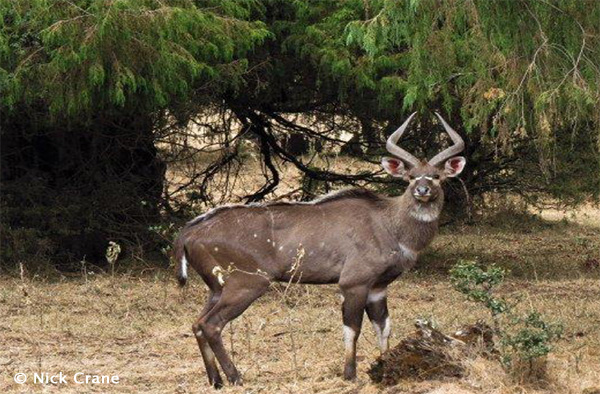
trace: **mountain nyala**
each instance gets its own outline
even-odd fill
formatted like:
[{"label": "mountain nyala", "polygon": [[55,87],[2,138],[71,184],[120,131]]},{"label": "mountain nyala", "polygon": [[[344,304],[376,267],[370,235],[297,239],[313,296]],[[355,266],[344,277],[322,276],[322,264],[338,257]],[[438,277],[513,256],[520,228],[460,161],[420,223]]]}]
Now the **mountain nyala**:
[{"label": "mountain nyala", "polygon": [[390,331],[386,287],[416,263],[419,253],[430,243],[436,234],[444,200],[442,184],[447,178],[459,175],[465,166],[465,157],[457,156],[464,148],[463,139],[440,115],[436,114],[453,144],[429,160],[420,160],[399,146],[398,142],[414,117],[414,113],[387,139],[386,148],[393,157],[384,157],[381,162],[388,174],[409,183],[405,191],[400,197],[386,197],[358,187],[326,195],[309,202],[280,202],[250,205],[229,205],[215,208],[187,223],[175,241],[174,254],[178,279],[181,285],[186,284],[189,266],[201,276],[209,290],[207,303],[192,328],[204,362],[210,384],[218,388],[224,385],[217,366],[217,359],[230,384],[242,384],[241,376],[226,350],[220,335],[226,324],[240,315],[276,281],[287,282],[293,277],[295,282],[310,284],[338,284],[342,295],[343,338],[345,347],[344,378],[350,380],[356,378],[356,345],[365,311],[375,330],[381,351],[387,350]]}]

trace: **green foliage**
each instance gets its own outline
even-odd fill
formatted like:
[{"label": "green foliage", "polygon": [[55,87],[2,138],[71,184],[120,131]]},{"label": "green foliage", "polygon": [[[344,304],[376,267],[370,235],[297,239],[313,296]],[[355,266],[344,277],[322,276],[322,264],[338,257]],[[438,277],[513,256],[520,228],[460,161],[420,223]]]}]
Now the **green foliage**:
[{"label": "green foliage", "polygon": [[0,86],[3,90],[0,103],[12,109],[18,103],[45,102],[53,116],[66,114],[71,117],[113,108],[133,107],[137,110],[152,111],[172,105],[176,100],[187,99],[197,88],[225,91],[239,85],[247,64],[242,61],[244,55],[269,35],[263,23],[243,20],[259,5],[256,1],[234,2],[220,2],[217,8],[213,2],[134,0],[61,2],[60,6],[53,6],[54,2],[41,0],[18,0],[0,2]]},{"label": "green foliage", "polygon": [[493,265],[484,270],[473,261],[461,261],[450,269],[451,282],[455,289],[466,295],[469,300],[480,304],[489,310],[493,320],[495,329],[495,334],[500,338],[501,352],[502,359],[507,366],[511,366],[514,359],[530,361],[547,355],[552,349],[552,343],[558,339],[562,333],[562,326],[557,323],[547,323],[538,312],[534,310],[522,315],[515,311],[516,304],[494,294],[494,290],[504,281],[507,273],[504,269]]},{"label": "green foliage", "polygon": [[525,360],[531,360],[545,356],[552,351],[552,342],[556,341],[563,334],[563,328],[561,324],[555,323],[547,323],[538,312],[533,311],[522,317],[515,317],[512,323],[515,326],[521,327],[515,334],[506,336],[502,338],[502,345],[511,351],[504,353],[504,362],[509,364],[512,360],[511,353],[518,355],[519,358]]},{"label": "green foliage", "polygon": [[[317,68],[320,88],[329,93],[334,92],[340,100],[359,114],[364,113],[379,120],[398,119],[405,113],[417,110],[427,114],[436,109],[450,115],[456,125],[470,134],[470,146],[483,157],[492,157],[496,166],[506,168],[508,163],[519,162],[514,170],[503,171],[502,179],[487,179],[497,192],[504,188],[523,192],[542,189],[550,195],[572,202],[600,194],[600,120],[597,109],[600,103],[600,3],[569,0],[558,2],[533,1],[527,2],[482,0],[467,2],[424,0],[417,1],[378,0],[313,2],[310,7],[304,2],[296,2],[298,14],[283,47]],[[469,164],[479,166],[481,162],[471,160]],[[573,177],[574,173],[586,175]]]},{"label": "green foliage", "polygon": [[462,261],[451,268],[450,272],[451,278],[451,282],[455,289],[466,295],[470,301],[481,303],[490,310],[493,317],[507,311],[508,306],[505,300],[497,298],[493,296],[493,291],[495,287],[502,283],[506,275],[506,271],[499,267],[493,265],[484,270],[474,263],[467,261]]},{"label": "green foliage", "polygon": [[166,223],[161,223],[153,225],[149,227],[149,231],[157,234],[160,239],[160,250],[164,256],[169,257],[171,254],[173,243],[180,230],[180,226],[172,222]]},{"label": "green foliage", "polygon": [[[531,198],[559,197],[562,202],[575,203],[600,195],[600,31],[600,2],[572,0],[548,1],[360,0],[307,1],[303,0],[0,0],[0,122],[2,137],[2,181],[12,193],[13,210],[20,213],[24,204],[46,206],[47,202],[79,207],[65,232],[74,234],[82,228],[103,231],[108,225],[93,216],[96,211],[110,212],[110,224],[131,222],[146,230],[159,211],[164,172],[155,144],[168,124],[185,125],[200,114],[223,113],[250,126],[247,134],[259,138],[269,135],[276,144],[292,131],[318,139],[303,126],[283,118],[344,119],[344,124],[364,126],[352,131],[357,142],[368,141],[370,161],[379,161],[381,137],[410,112],[421,111],[417,132],[406,137],[407,149],[428,158],[445,143],[427,115],[440,110],[467,138],[468,165],[462,176],[472,197],[488,192],[517,192]],[[332,181],[308,179],[306,189],[326,190]],[[20,185],[44,184],[33,202]],[[450,202],[465,194],[460,186],[446,191]],[[24,226],[23,215],[13,215],[9,228]],[[492,301],[483,289],[476,297],[492,307]],[[62,245],[48,228],[52,245]],[[323,149],[331,151],[331,140],[323,139]],[[275,149],[272,145],[260,153],[262,158]],[[149,201],[145,208],[127,201]],[[215,127],[223,133],[231,133],[231,127]],[[303,162],[302,171],[310,174],[310,166]],[[115,195],[118,200],[108,202],[105,195]],[[227,166],[220,163],[210,175]],[[118,193],[106,192],[110,183]],[[132,233],[119,227],[115,233]],[[280,151],[273,155],[288,160]],[[76,202],[61,201],[66,195]],[[27,225],[42,227],[35,221]]]}]

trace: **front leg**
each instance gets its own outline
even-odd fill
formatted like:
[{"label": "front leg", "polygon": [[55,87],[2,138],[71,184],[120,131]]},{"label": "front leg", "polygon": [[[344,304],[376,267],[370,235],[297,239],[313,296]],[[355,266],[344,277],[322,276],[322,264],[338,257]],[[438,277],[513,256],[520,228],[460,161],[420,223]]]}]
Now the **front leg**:
[{"label": "front leg", "polygon": [[368,288],[365,286],[356,286],[347,288],[342,287],[342,295],[344,298],[342,306],[343,320],[344,328],[345,358],[344,379],[349,380],[355,379],[356,375],[356,343],[360,334],[361,326],[368,294]]},{"label": "front leg", "polygon": [[366,308],[367,314],[372,324],[376,334],[381,352],[382,353],[389,349],[389,345],[388,341],[391,331],[389,315],[387,305],[387,288],[372,288],[368,294]]}]

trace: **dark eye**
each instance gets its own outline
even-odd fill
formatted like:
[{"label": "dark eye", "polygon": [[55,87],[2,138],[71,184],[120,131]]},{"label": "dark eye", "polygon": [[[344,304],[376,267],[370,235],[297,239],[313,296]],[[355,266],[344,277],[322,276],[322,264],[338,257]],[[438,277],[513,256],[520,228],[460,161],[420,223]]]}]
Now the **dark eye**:
[{"label": "dark eye", "polygon": [[409,179],[412,180],[416,179],[415,178],[415,176],[411,175],[409,175]]},{"label": "dark eye", "polygon": [[432,178],[438,180],[436,179],[440,179],[440,176],[437,174],[436,174],[432,176]]}]

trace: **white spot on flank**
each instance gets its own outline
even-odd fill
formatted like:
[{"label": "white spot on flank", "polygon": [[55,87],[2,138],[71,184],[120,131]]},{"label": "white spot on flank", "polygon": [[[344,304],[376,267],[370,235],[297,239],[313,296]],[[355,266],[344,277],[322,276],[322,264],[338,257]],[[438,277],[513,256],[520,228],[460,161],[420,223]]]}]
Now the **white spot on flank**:
[{"label": "white spot on flank", "polygon": [[322,248],[325,246],[325,242],[321,242],[320,245],[321,249]]},{"label": "white spot on flank", "polygon": [[378,290],[373,290],[369,292],[367,300],[368,303],[375,303],[382,300],[386,297],[386,291],[385,289],[382,289]]},{"label": "white spot on flank", "polygon": [[218,252],[219,248],[218,250],[218,247],[215,247],[214,250],[216,252]]},{"label": "white spot on flank", "polygon": [[188,262],[185,255],[184,255],[181,260],[181,277],[187,279],[187,274]]},{"label": "white spot on flank", "polygon": [[278,250],[280,251],[283,250],[283,246],[280,246]]},{"label": "white spot on flank", "polygon": [[272,241],[269,239],[267,239],[267,242],[270,243]]},{"label": "white spot on flank", "polygon": [[275,241],[273,241],[272,244],[273,247],[277,246],[276,245]]},{"label": "white spot on flank", "polygon": [[346,350],[352,350],[354,346],[355,332],[351,327],[343,325],[343,333],[345,346]]},{"label": "white spot on flank", "polygon": [[253,235],[254,238],[257,238],[257,234],[255,232]]},{"label": "white spot on flank", "polygon": [[405,257],[410,260],[416,261],[418,257],[418,253],[411,249],[400,243],[398,245],[404,257]]}]

